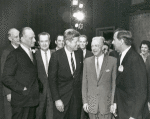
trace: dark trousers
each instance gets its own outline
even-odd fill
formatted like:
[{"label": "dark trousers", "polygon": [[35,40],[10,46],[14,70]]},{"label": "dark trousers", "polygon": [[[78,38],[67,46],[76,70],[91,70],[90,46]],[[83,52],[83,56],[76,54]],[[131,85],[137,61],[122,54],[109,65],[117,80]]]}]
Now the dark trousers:
[{"label": "dark trousers", "polygon": [[12,107],[12,119],[35,119],[35,117],[36,107]]},{"label": "dark trousers", "polygon": [[53,119],[80,119],[81,115],[82,101],[81,99],[81,102],[79,98],[79,100],[74,96],[73,95],[69,103],[65,106],[64,111],[65,112],[59,112],[56,107],[54,102],[53,108],[54,110],[53,109],[54,112]]}]

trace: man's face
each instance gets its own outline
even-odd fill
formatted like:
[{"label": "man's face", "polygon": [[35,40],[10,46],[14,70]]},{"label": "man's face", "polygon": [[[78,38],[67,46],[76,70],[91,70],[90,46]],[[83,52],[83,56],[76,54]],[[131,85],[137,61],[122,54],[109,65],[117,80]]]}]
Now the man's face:
[{"label": "man's face", "polygon": [[22,40],[23,44],[24,44],[29,48],[34,47],[36,39],[35,41],[35,35],[33,31],[34,30],[30,30],[29,29],[25,30],[25,31],[22,38],[24,39]]},{"label": "man's face", "polygon": [[84,37],[80,37],[79,40],[79,47],[82,49],[86,49],[87,41],[88,40]]},{"label": "man's face", "polygon": [[47,51],[49,49],[50,41],[47,35],[40,35],[39,40],[39,42],[38,42],[40,46],[41,49],[45,51]]},{"label": "man's face", "polygon": [[9,38],[9,39],[11,42],[11,43],[15,45],[19,45],[20,44],[19,31],[15,30],[14,30]]},{"label": "man's face", "polygon": [[118,32],[116,32],[113,37],[112,45],[113,44],[115,48],[115,50],[120,52],[121,44],[122,46],[121,39],[120,41],[117,37]]},{"label": "man's face", "polygon": [[69,46],[71,50],[74,51],[78,49],[78,44],[77,46],[78,41],[78,37],[74,37],[72,41],[67,41],[68,48]]},{"label": "man's face", "polygon": [[64,46],[64,37],[62,36],[58,36],[56,41],[55,42],[58,48],[63,48]]},{"label": "man's face", "polygon": [[103,40],[93,40],[91,44],[91,48],[94,55],[94,56],[98,56],[97,57],[101,55],[102,51],[103,44]]},{"label": "man's face", "polygon": [[102,49],[104,54],[106,54],[108,51],[108,46],[107,45],[103,45]]}]

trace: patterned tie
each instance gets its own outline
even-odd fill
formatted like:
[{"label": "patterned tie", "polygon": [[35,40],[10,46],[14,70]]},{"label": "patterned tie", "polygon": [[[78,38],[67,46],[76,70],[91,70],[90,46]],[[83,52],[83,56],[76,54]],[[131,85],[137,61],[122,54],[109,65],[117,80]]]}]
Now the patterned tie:
[{"label": "patterned tie", "polygon": [[100,72],[100,68],[99,64],[98,57],[96,57],[96,64],[97,68],[96,66],[97,75],[97,79],[99,79]]},{"label": "patterned tie", "polygon": [[45,67],[46,73],[48,76],[48,60],[47,51],[45,51],[45,56],[46,62]]},{"label": "patterned tie", "polygon": [[75,70],[75,66],[74,61],[72,56],[72,52],[71,55],[71,63],[73,72],[73,74]]}]

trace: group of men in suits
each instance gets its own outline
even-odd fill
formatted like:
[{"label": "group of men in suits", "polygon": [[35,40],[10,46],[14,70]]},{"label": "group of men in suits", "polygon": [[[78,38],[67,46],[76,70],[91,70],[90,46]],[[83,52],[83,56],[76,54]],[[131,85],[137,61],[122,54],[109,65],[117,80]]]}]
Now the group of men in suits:
[{"label": "group of men in suits", "polygon": [[[90,119],[111,119],[112,114],[118,119],[145,119],[148,114],[148,94],[147,77],[145,65],[141,57],[131,48],[132,40],[131,32],[124,30],[115,31],[114,36],[113,44],[116,50],[121,53],[121,57],[115,58],[103,53],[104,37],[101,36],[93,38],[91,45],[92,53],[86,49],[86,45],[88,44],[87,37],[81,34],[77,31],[73,29],[68,29],[64,32],[64,36],[59,35],[55,42],[57,46],[55,50],[50,50],[49,47],[51,41],[49,33],[43,32],[38,35],[38,41],[40,48],[33,56],[31,49],[34,45],[35,41],[35,35],[33,31],[29,26],[22,29],[20,41],[19,38],[19,31],[15,29],[10,29],[8,38],[11,42],[11,45],[17,49],[9,48],[4,53],[2,71],[2,82],[4,85],[4,96],[6,101],[11,101],[12,115],[12,119],[35,119],[33,118],[42,119],[81,119],[82,106],[84,111],[88,113]],[[11,91],[9,92],[5,91],[6,86]],[[87,118],[87,116],[82,116]]]}]

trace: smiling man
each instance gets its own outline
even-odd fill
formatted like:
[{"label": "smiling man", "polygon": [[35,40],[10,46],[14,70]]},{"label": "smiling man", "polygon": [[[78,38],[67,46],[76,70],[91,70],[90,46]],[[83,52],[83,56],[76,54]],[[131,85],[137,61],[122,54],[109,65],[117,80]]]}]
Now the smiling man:
[{"label": "smiling man", "polygon": [[39,34],[38,37],[39,38],[38,42],[40,46],[40,48],[35,54],[36,59],[37,63],[38,74],[38,78],[39,78],[43,85],[43,92],[40,93],[40,98],[39,105],[36,112],[36,119],[52,119],[53,113],[52,107],[53,103],[52,104],[51,94],[48,82],[48,69],[50,58],[52,53],[50,49],[49,48],[50,42],[51,42],[49,33],[45,32],[43,32]]},{"label": "smiling man", "polygon": [[104,55],[102,49],[104,42],[104,37],[99,36],[101,37],[95,37],[92,39],[91,48],[94,55],[94,56],[85,59],[83,72],[82,91],[83,104],[83,108],[89,115],[90,119],[111,119],[110,107],[113,103],[114,99],[115,86],[116,74],[117,60],[114,58],[107,55]]},{"label": "smiling man", "polygon": [[83,58],[82,54],[77,50],[78,48],[77,44],[80,33],[73,29],[68,29],[64,32],[65,46],[65,47],[53,53],[51,57],[48,74],[49,75],[48,77],[51,91],[53,100],[54,102],[53,109],[54,113],[54,119],[80,119],[81,113],[82,104],[81,91],[81,84],[82,80],[81,78],[82,74]]}]

